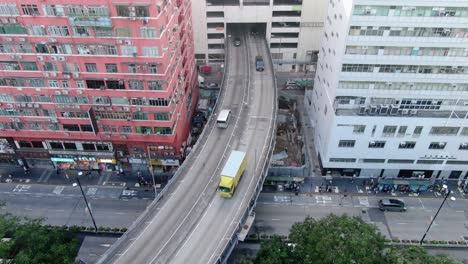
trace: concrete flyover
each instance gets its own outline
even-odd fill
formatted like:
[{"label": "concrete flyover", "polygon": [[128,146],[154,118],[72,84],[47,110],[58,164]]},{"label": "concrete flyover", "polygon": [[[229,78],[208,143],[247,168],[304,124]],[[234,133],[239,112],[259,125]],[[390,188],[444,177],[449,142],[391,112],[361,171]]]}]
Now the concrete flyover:
[{"label": "concrete flyover", "polygon": [[[237,241],[237,235],[248,215],[252,210],[262,185],[274,143],[277,104],[274,74],[270,54],[264,37],[243,34],[244,41],[240,47],[234,47],[230,38],[226,43],[227,51],[224,82],[222,90],[215,113],[219,113],[220,109],[231,109],[232,115],[228,129],[216,128],[215,115],[208,122],[193,151],[166,188],[131,227],[127,233],[110,248],[98,263],[209,263],[224,262]],[[217,192],[220,172],[232,150],[241,150],[247,153],[247,167],[233,198],[229,199],[222,198]],[[254,60],[257,55],[263,56],[265,63],[265,72],[255,72]]]}]

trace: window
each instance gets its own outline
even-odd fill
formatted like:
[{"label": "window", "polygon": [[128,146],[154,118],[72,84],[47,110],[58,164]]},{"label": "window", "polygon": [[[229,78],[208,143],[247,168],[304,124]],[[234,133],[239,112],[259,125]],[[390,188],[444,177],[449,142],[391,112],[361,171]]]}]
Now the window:
[{"label": "window", "polygon": [[89,27],[78,26],[77,27],[73,27],[73,31],[75,36],[90,36],[90,32],[88,28]]},{"label": "window", "polygon": [[95,148],[95,145],[92,143],[82,143],[83,150],[93,151],[97,150]]},{"label": "window", "polygon": [[63,150],[63,144],[60,142],[50,142],[49,144],[52,150],[53,149],[58,149]]},{"label": "window", "polygon": [[42,130],[42,123],[40,122],[30,122],[29,124],[29,128],[32,130]]},{"label": "window", "polygon": [[399,149],[413,149],[415,146],[416,142],[412,141],[404,141],[399,143]]},{"label": "window", "polygon": [[347,148],[351,148],[355,146],[355,140],[340,140],[338,146],[339,147]]},{"label": "window", "polygon": [[120,132],[123,133],[132,133],[132,127],[128,126],[121,126],[120,128]]},{"label": "window", "polygon": [[63,129],[67,131],[80,131],[79,125],[75,124],[63,124]]},{"label": "window", "polygon": [[61,83],[63,88],[69,88],[69,82],[66,80],[62,80]]},{"label": "window", "polygon": [[382,132],[384,136],[393,136],[395,133],[397,129],[397,126],[384,126],[383,130]]},{"label": "window", "polygon": [[64,142],[63,145],[66,150],[77,150],[76,143],[70,142]]},{"label": "window", "polygon": [[96,146],[97,150],[100,151],[110,151],[110,148],[108,144],[103,144],[97,143]]},{"label": "window", "polygon": [[17,4],[0,4],[0,15],[5,16],[15,16],[20,15],[19,11],[16,5]]},{"label": "window", "polygon": [[400,135],[404,135],[406,132],[408,127],[406,126],[400,126],[398,130],[398,134]]},{"label": "window", "polygon": [[423,127],[424,126],[416,126],[414,130],[413,134],[418,135],[420,135],[422,133]]},{"label": "window", "polygon": [[468,150],[468,142],[464,142],[466,143],[461,143],[459,147],[459,150]]},{"label": "window", "polygon": [[145,38],[158,38],[159,36],[157,34],[157,29],[153,27],[140,27],[140,37]]},{"label": "window", "polygon": [[120,80],[109,80],[105,81],[105,82],[108,89],[126,89],[125,84],[125,82]]},{"label": "window", "polygon": [[132,56],[137,53],[137,47],[135,46],[121,46],[121,51],[123,56]]},{"label": "window", "polygon": [[371,148],[384,148],[385,146],[386,141],[370,141],[368,147]]},{"label": "window", "polygon": [[356,159],[354,158],[330,158],[329,161],[332,162],[341,162],[352,163],[356,162]]},{"label": "window", "polygon": [[118,5],[116,6],[117,12],[117,14],[118,16],[127,17],[130,15],[129,6],[123,5]]},{"label": "window", "polygon": [[168,127],[154,127],[154,133],[160,135],[168,135],[172,134],[172,128]]},{"label": "window", "polygon": [[[137,17],[149,17],[149,7],[147,6],[136,6],[134,7],[135,11]],[[132,13],[131,13],[129,14],[134,16],[136,15]]]},{"label": "window", "polygon": [[169,121],[170,119],[170,114],[166,112],[156,112],[158,113],[154,113],[154,119],[158,121]]},{"label": "window", "polygon": [[49,80],[48,82],[50,87],[54,88],[58,88],[59,86],[58,81],[56,80]]},{"label": "window", "polygon": [[129,89],[134,90],[142,90],[144,89],[143,82],[144,81],[138,80],[129,80]]},{"label": "window", "polygon": [[157,47],[143,47],[143,56],[153,57],[157,57],[159,56],[159,52]]},{"label": "window", "polygon": [[97,72],[97,67],[96,63],[85,63],[86,71],[89,72]]},{"label": "window", "polygon": [[459,130],[460,130],[460,127],[432,127],[429,134],[432,135],[440,135],[451,136],[455,136],[457,135]]},{"label": "window", "polygon": [[148,81],[148,89],[151,90],[163,90],[163,82],[161,81]]},{"label": "window", "polygon": [[133,37],[132,29],[129,27],[117,27],[115,28],[117,37]]},{"label": "window", "polygon": [[446,142],[431,142],[429,146],[429,149],[444,149],[446,145]]},{"label": "window", "polygon": [[367,126],[363,125],[354,125],[353,128],[353,133],[360,134],[364,133],[365,131],[365,127]]},{"label": "window", "polygon": [[157,68],[157,64],[149,64],[148,67],[150,73],[157,74],[158,72]]},{"label": "window", "polygon": [[47,16],[63,16],[65,15],[63,6],[59,5],[43,5],[44,14]]},{"label": "window", "polygon": [[39,70],[37,65],[36,62],[21,62],[21,63],[23,70],[28,71],[37,71]]},{"label": "window", "polygon": [[390,159],[386,162],[391,163],[398,163],[409,164],[413,164],[414,162],[414,160],[398,159]]},{"label": "window", "polygon": [[49,26],[48,29],[50,35],[55,36],[70,36],[70,35],[69,31],[68,26]]},{"label": "window", "polygon": [[86,132],[94,132],[92,126],[90,125],[80,125],[81,129],[81,131]]},{"label": "window", "polygon": [[118,69],[117,64],[105,64],[106,70],[109,73],[117,73],[118,71]]},{"label": "window", "polygon": [[37,5],[33,5],[23,4],[21,5],[22,9],[24,15],[37,16],[41,15],[40,14]]},{"label": "window", "polygon": [[385,163],[385,159],[360,159],[360,162],[363,163]]},{"label": "window", "polygon": [[420,164],[443,164],[443,160],[417,160],[417,162],[415,163]]},{"label": "window", "polygon": [[146,112],[133,112],[133,119],[136,120],[148,120],[148,113]]}]

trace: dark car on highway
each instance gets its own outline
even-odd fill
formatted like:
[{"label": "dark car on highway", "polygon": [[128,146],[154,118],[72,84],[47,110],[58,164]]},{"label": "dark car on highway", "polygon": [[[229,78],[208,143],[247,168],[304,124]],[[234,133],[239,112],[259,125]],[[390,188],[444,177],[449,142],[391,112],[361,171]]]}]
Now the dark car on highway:
[{"label": "dark car on highway", "polygon": [[234,45],[236,46],[240,46],[241,44],[241,39],[238,37],[237,36],[234,40]]},{"label": "dark car on highway", "polygon": [[383,211],[395,211],[402,212],[406,211],[405,203],[403,201],[396,199],[380,199],[378,205],[380,210]]}]

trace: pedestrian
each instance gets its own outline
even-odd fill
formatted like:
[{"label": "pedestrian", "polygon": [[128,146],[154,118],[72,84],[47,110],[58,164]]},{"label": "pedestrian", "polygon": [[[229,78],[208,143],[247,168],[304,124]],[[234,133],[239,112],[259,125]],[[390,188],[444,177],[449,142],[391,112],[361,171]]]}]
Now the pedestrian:
[{"label": "pedestrian", "polygon": [[60,175],[60,167],[57,167],[56,172],[57,175]]},{"label": "pedestrian", "polygon": [[121,166],[119,170],[121,175],[124,176],[124,171]]}]

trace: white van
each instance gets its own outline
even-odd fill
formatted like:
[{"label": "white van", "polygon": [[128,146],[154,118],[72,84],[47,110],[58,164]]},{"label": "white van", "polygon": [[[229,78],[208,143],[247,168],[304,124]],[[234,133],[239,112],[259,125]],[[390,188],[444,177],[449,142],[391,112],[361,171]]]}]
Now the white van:
[{"label": "white van", "polygon": [[232,112],[228,109],[225,109],[221,110],[218,116],[217,121],[217,126],[223,128],[227,128],[228,126],[229,121],[231,113]]}]

